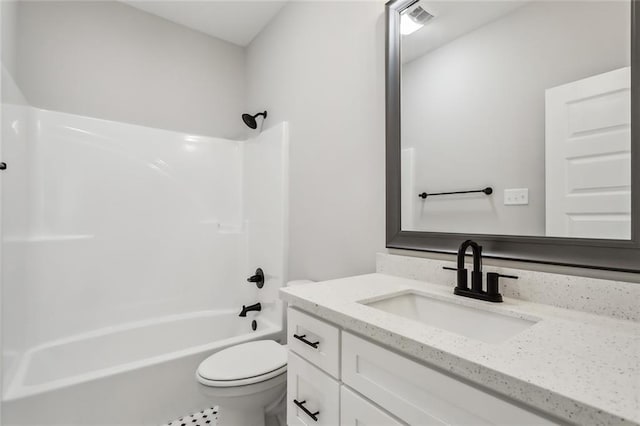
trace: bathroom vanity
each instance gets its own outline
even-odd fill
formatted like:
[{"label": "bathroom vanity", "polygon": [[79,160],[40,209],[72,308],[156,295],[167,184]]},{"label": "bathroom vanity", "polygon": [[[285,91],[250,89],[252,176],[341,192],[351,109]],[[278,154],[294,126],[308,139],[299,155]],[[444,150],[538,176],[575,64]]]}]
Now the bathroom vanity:
[{"label": "bathroom vanity", "polygon": [[[453,286],[439,280],[443,275],[434,276],[435,283],[377,273],[281,289],[281,296],[288,304],[288,425],[388,425],[501,424],[505,425],[586,424],[640,424],[640,410],[638,405],[640,358],[637,348],[640,341],[640,326],[630,304],[629,319],[571,309],[509,297],[513,292],[505,292],[505,303],[495,304],[452,295]],[[378,270],[384,272],[405,259],[401,256],[379,255]],[[626,298],[637,301],[640,294],[631,283],[627,290],[612,291],[612,297],[626,293]],[[424,262],[435,271],[437,261],[415,259],[416,263]],[[577,278],[567,286],[575,288],[586,283]],[[588,297],[588,289],[582,288],[576,298]],[[538,280],[546,274],[531,273]],[[563,298],[558,291],[554,295],[558,301]]]}]

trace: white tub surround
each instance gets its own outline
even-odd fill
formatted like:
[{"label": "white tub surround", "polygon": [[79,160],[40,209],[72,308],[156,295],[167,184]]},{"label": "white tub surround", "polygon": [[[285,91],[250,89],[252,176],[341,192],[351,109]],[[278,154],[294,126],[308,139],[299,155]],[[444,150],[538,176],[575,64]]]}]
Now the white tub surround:
[{"label": "white tub surround", "polygon": [[[2,122],[3,158],[10,166],[3,174],[3,292],[2,321],[3,349],[3,421],[8,424],[37,425],[53,423],[75,425],[117,424],[156,425],[211,405],[199,394],[194,372],[201,361],[222,348],[255,339],[278,339],[282,333],[283,308],[277,290],[286,280],[288,157],[288,124],[282,122],[246,141],[188,134],[3,103],[2,111],[10,120]],[[267,279],[262,290],[245,281],[261,266]],[[263,310],[238,318],[242,306],[260,302]],[[258,329],[251,329],[254,318]]]},{"label": "white tub surround", "polygon": [[[293,307],[311,314],[342,329],[343,358],[346,339],[350,332],[356,333],[401,355],[468,381],[564,422],[595,425],[640,424],[640,409],[637,398],[640,391],[640,323],[634,322],[505,297],[504,303],[483,302],[452,295],[453,285],[445,286],[377,273],[280,289],[281,298]],[[406,291],[415,291],[430,298],[536,322],[532,326],[500,343],[487,343],[408,319],[359,303]],[[343,380],[347,366],[342,358]],[[482,324],[474,323],[467,327],[482,327]],[[455,402],[465,408],[465,400]]]}]

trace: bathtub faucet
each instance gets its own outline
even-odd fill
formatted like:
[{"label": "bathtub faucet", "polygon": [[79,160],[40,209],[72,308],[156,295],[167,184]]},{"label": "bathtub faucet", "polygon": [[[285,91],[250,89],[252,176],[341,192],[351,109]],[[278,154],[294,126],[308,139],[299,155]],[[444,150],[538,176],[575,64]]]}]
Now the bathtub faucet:
[{"label": "bathtub faucet", "polygon": [[261,303],[257,303],[252,305],[247,306],[243,305],[242,308],[241,313],[238,315],[241,317],[245,317],[247,316],[247,312],[254,311],[261,311]]}]

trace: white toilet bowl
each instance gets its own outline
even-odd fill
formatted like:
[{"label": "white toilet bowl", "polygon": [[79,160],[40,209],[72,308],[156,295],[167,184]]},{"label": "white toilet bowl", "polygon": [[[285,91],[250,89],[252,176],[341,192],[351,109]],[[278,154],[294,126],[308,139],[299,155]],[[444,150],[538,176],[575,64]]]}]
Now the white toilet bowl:
[{"label": "white toilet bowl", "polygon": [[[212,404],[219,405],[219,426],[265,426],[265,416],[272,415],[284,418],[286,390],[287,348],[270,339],[240,344],[215,353],[200,364],[196,374],[202,392],[210,398]],[[287,282],[288,286],[311,283],[308,279]]]},{"label": "white toilet bowl", "polygon": [[219,426],[265,426],[265,415],[275,414],[286,393],[286,379],[287,357],[286,347],[272,340],[262,340],[245,343],[228,348],[214,354],[202,362],[198,368],[196,377],[200,384],[201,391],[210,398],[212,404],[219,404]]}]

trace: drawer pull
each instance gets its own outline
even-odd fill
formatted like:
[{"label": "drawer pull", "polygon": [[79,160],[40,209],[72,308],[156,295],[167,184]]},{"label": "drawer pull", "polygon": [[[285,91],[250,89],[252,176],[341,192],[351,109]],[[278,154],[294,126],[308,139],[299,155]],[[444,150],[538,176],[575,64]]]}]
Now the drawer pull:
[{"label": "drawer pull", "polygon": [[317,349],[319,344],[319,341],[313,342],[310,341],[305,338],[307,334],[301,335],[294,334],[293,337],[314,348]]},{"label": "drawer pull", "polygon": [[304,405],[306,402],[306,400],[301,402],[295,399],[293,401],[296,406],[297,406],[306,414],[312,419],[317,422],[318,421],[318,417],[316,416],[319,414],[319,410],[314,413],[310,412]]}]

